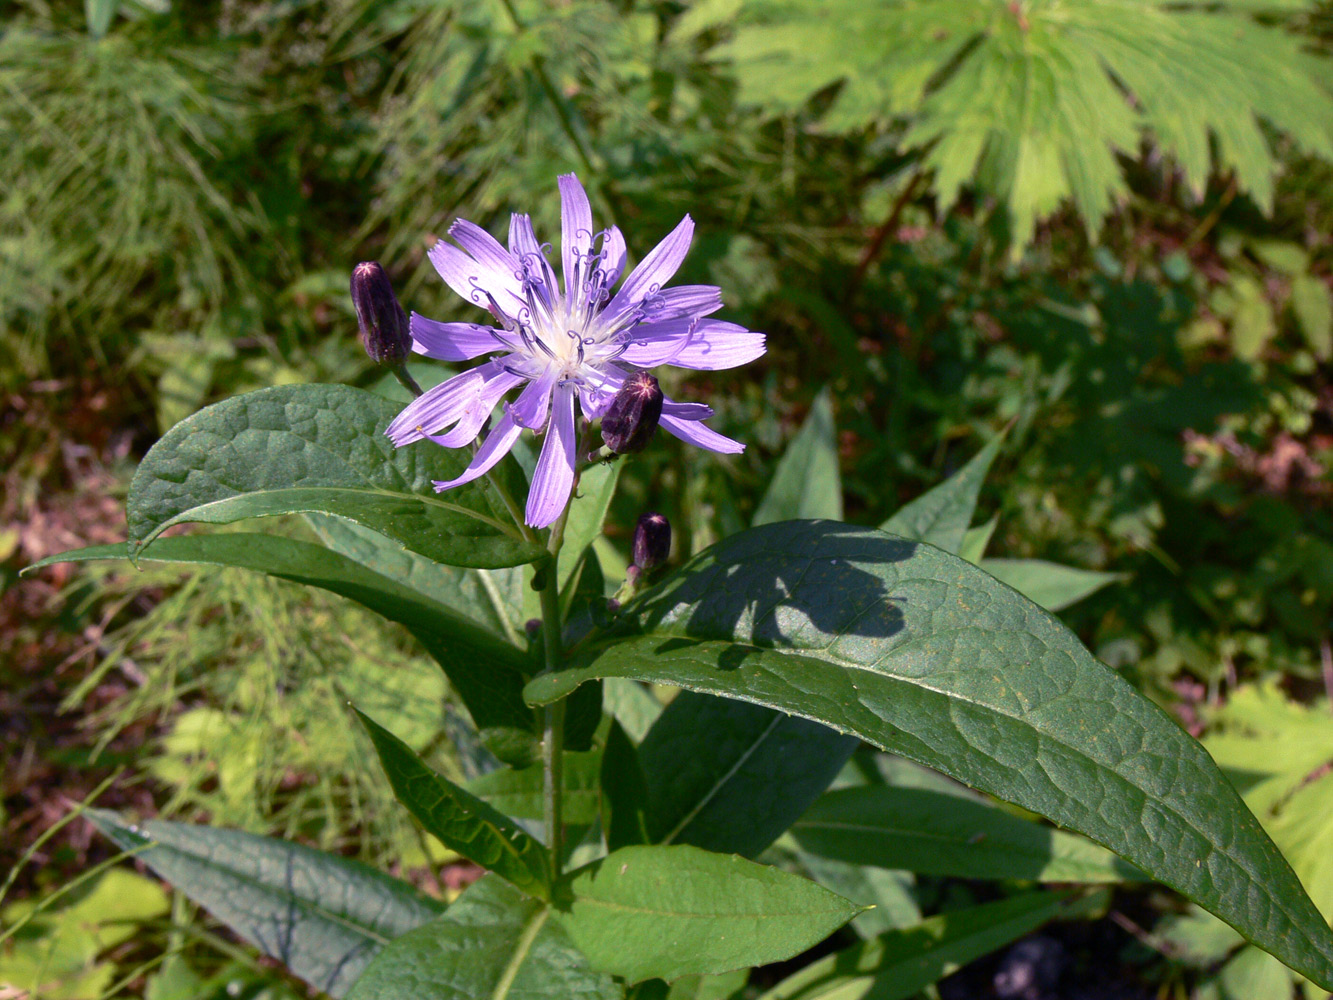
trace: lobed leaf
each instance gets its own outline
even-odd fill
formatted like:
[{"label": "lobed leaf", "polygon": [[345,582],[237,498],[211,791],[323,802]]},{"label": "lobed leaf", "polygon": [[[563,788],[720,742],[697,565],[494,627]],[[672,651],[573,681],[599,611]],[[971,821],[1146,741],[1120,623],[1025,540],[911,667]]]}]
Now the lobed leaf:
[{"label": "lobed leaf", "polygon": [[151,820],[136,826],[109,810],[89,808],[83,812],[100,831],[266,955],[277,960],[315,988],[336,998],[342,997],[375,955],[394,939],[438,917],[444,905],[418,892],[414,887],[351,860],[296,844],[235,830]]},{"label": "lobed leaf", "polygon": [[1333,933],[1311,903],[1290,867],[1202,747],[1156,706],[1093,657],[1060,621],[964,560],[927,545],[833,522],[790,522],[746,531],[708,549],[626,609],[624,631],[588,647],[569,669],[530,681],[525,694],[538,704],[562,697],[586,680],[617,675],[748,701],[811,718],[928,766],[1085,834],[1204,906],[1321,986],[1333,985]]},{"label": "lobed leaf", "polygon": [[136,555],[166,528],[185,521],[228,523],[246,518],[301,512],[320,512],[343,517],[385,534],[414,552],[450,565],[481,567],[513,566],[541,558],[543,547],[524,539],[502,508],[495,510],[479,482],[437,495],[431,481],[455,478],[470,459],[466,451],[421,445],[396,449],[382,433],[400,407],[372,393],[341,385],[288,385],[259,390],[216,403],[176,425],[146,454],[131,483],[127,507],[131,551]]}]

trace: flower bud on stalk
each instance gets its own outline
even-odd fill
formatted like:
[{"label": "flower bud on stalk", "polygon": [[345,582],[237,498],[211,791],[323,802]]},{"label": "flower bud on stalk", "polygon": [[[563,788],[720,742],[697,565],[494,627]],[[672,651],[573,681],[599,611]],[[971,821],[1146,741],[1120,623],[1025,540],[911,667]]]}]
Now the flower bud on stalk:
[{"label": "flower bud on stalk", "polygon": [[412,343],[408,318],[396,297],[388,277],[378,262],[370,261],[358,264],[353,270],[350,289],[364,345],[368,355],[376,364],[389,367],[401,383],[417,397],[423,392],[404,368],[404,363],[410,352]]},{"label": "flower bud on stalk", "polygon": [[666,517],[657,512],[650,512],[642,515],[638,520],[633,538],[632,549],[633,562],[642,572],[648,572],[665,562],[669,555],[671,543],[671,527]]},{"label": "flower bud on stalk", "polygon": [[626,379],[602,418],[601,431],[604,442],[610,451],[617,454],[635,453],[643,450],[651,440],[656,430],[662,412],[663,396],[656,378],[647,372],[637,372]]}]

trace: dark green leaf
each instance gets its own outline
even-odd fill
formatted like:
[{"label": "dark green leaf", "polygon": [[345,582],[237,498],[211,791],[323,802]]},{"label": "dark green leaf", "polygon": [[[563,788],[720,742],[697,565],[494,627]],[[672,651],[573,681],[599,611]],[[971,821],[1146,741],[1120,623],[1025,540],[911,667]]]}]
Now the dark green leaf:
[{"label": "dark green leaf", "polygon": [[860,741],[808,720],[752,704],[683,691],[668,705],[641,744],[639,754],[648,783],[650,833],[654,842],[692,844],[707,850],[753,856],[768,846],[826,789]]},{"label": "dark green leaf", "polygon": [[974,513],[982,485],[1004,439],[1004,434],[999,434],[950,478],[902,507],[880,526],[881,530],[912,540],[927,542],[950,553],[958,553],[962,546]]},{"label": "dark green leaf", "polygon": [[1036,892],[932,917],[912,927],[895,930],[819,960],[797,972],[763,995],[760,1000],[905,1000],[964,965],[1028,933],[1052,919],[1077,915],[1103,901],[1101,897],[1079,900],[1067,894]]},{"label": "dark green leaf", "polygon": [[578,496],[572,501],[566,524],[564,540],[559,556],[557,577],[562,594],[585,558],[595,558],[591,552],[591,545],[600,534],[624,461],[618,457],[609,462],[595,464],[584,471],[579,481]]},{"label": "dark green leaf", "polygon": [[370,966],[353,987],[348,1000],[586,1000],[620,1000],[625,993],[606,975],[593,972],[543,903],[525,896],[495,876],[488,876],[471,886],[440,918],[394,941]]},{"label": "dark green leaf", "polygon": [[[487,743],[506,760],[528,762],[536,748],[538,725],[534,713],[523,701],[521,694],[527,660],[517,649],[429,597],[320,546],[281,537],[247,533],[178,536],[157,540],[142,558],[150,561],[227,566],[247,569],[332,591],[355,601],[393,621],[403,624],[441,665]],[[128,558],[127,546],[118,544],[74,550],[36,562],[29,570],[62,561],[87,561]]]},{"label": "dark green leaf", "polygon": [[1333,984],[1333,935],[1281,855],[1208,755],[1171,718],[1093,657],[1057,619],[973,566],[936,548],[833,522],[786,523],[743,532],[706,551],[626,610],[625,625],[638,631],[592,645],[570,669],[531,681],[525,694],[538,703],[559,697],[591,677],[624,676],[752,701],[823,722],[1040,814],[1092,838],[1209,909],[1320,985]]},{"label": "dark green leaf", "polygon": [[779,461],[768,489],[754,515],[753,524],[758,525],[798,518],[827,518],[840,521],[844,515],[836,433],[830,395],[827,387],[817,395],[806,420],[789,445]]},{"label": "dark green leaf", "polygon": [[1125,579],[1123,574],[1092,571],[1034,559],[982,559],[979,564],[984,570],[1015,589],[1048,611],[1059,611],[1087,597],[1111,583]]},{"label": "dark green leaf", "polygon": [[246,518],[298,512],[321,512],[347,518],[389,536],[406,547],[437,561],[461,566],[494,567],[515,565],[539,558],[544,550],[536,543],[523,540],[503,509],[497,512],[478,483],[437,495],[431,481],[455,478],[470,460],[466,450],[442,448],[425,442],[396,449],[382,433],[399,409],[394,403],[368,392],[340,385],[288,385],[259,390],[214,404],[173,427],[146,455],[131,484],[127,508],[131,549],[136,553],[170,525],[190,521],[227,523]]},{"label": "dark green leaf", "polygon": [[875,785],[831,791],[819,799],[791,830],[805,851],[847,862],[938,875],[990,879],[1020,878],[1037,881],[1094,883],[1142,880],[1144,875],[1109,851],[1078,836],[1023,819],[987,805],[942,792]]},{"label": "dark green leaf", "polygon": [[323,545],[373,571],[400,583],[469,618],[515,645],[522,645],[524,568],[520,567],[492,570],[470,569],[445,565],[411,551],[384,535],[343,518],[313,513],[304,516]]},{"label": "dark green leaf", "polygon": [[710,975],[786,959],[817,943],[856,914],[858,907],[806,879],[733,856],[720,855],[685,846],[643,846],[622,849],[568,876],[558,891],[569,898],[559,918],[575,944],[597,968],[623,977],[631,983],[654,977],[670,981],[685,975]]},{"label": "dark green leaf", "polygon": [[90,808],[83,812],[99,830],[247,941],[280,962],[312,986],[334,997],[342,997],[375,954],[393,939],[437,917],[444,905],[418,892],[415,888],[357,862],[292,843],[234,830],[158,821],[130,825],[112,811]]},{"label": "dark green leaf", "polygon": [[[469,782],[465,789],[506,815],[528,819],[540,819],[543,815],[543,769],[539,764],[519,769],[503,768]],[[565,753],[563,767],[563,814],[566,821],[575,824],[590,824],[598,818],[600,803],[599,778],[602,754],[598,751]]]},{"label": "dark green leaf", "polygon": [[528,894],[543,899],[549,899],[550,877],[546,849],[506,817],[484,802],[431,770],[407,745],[362,713],[357,713],[372,739],[395,795],[428,831],[446,846],[506,879]]},{"label": "dark green leaf", "polygon": [[603,824],[608,850],[614,851],[622,847],[648,843],[651,839],[648,829],[648,790],[637,747],[631,741],[618,721],[612,718],[602,759],[601,784],[603,795]]}]

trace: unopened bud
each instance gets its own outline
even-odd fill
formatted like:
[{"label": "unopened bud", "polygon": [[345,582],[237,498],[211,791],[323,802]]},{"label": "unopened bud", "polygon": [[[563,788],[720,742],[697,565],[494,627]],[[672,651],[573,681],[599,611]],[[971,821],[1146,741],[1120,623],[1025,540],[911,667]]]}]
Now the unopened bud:
[{"label": "unopened bud", "polygon": [[662,412],[663,395],[655,377],[645,372],[637,372],[626,379],[601,421],[601,434],[608,448],[618,454],[636,453],[643,450],[651,440],[658,424]]},{"label": "unopened bud", "polygon": [[407,316],[396,298],[388,277],[378,262],[361,262],[354,268],[351,279],[351,294],[366,352],[376,364],[398,366],[407,358],[412,344]]},{"label": "unopened bud", "polygon": [[671,530],[669,522],[665,516],[655,512],[643,514],[639,519],[634,533],[632,547],[633,565],[643,572],[648,572],[665,562],[669,555],[671,544]]}]

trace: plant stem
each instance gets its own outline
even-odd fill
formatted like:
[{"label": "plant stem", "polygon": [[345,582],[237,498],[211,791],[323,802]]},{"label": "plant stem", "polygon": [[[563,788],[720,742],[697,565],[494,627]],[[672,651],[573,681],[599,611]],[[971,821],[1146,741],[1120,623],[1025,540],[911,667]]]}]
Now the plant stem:
[{"label": "plant stem", "polygon": [[[565,701],[562,699],[544,708],[543,754],[544,814],[547,846],[550,852],[552,873],[556,878],[561,874],[563,847],[562,797],[563,787],[563,749]],[[567,506],[551,529],[548,545],[549,560],[541,571],[546,574],[540,594],[543,623],[544,665],[543,674],[557,671],[563,662],[563,625],[560,611],[558,563],[568,511]]]}]

